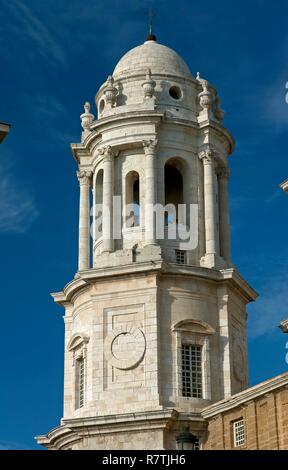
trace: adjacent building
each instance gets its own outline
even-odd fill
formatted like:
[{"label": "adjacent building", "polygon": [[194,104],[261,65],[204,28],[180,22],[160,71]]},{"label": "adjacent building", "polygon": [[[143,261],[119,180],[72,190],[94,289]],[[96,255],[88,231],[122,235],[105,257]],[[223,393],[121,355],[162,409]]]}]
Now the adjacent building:
[{"label": "adjacent building", "polygon": [[213,404],[202,412],[202,416],[207,420],[208,424],[207,432],[204,439],[203,446],[204,450],[288,450],[288,372],[277,377],[273,378],[217,403]]}]

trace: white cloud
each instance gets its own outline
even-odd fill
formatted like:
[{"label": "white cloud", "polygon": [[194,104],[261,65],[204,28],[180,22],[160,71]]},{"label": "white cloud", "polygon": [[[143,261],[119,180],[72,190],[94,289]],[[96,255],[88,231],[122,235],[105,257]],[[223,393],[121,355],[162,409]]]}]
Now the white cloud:
[{"label": "white cloud", "polygon": [[[4,21],[3,15],[6,13],[2,11],[2,19],[0,28],[6,35],[7,41],[12,36],[15,43],[15,37],[20,45],[27,39],[36,47],[39,54],[47,61],[57,62],[62,65],[66,65],[66,55],[64,49],[57,40],[55,34],[52,33],[46,25],[29,7],[19,0],[11,0],[5,5],[10,14],[10,19]],[[33,61],[34,57],[34,50],[30,49],[30,55],[26,53],[24,57],[27,67],[27,62],[29,59]]]},{"label": "white cloud", "polygon": [[288,104],[286,98],[287,90],[285,87],[288,80],[288,75],[278,78],[274,84],[267,91],[264,96],[263,104],[265,109],[265,113],[264,115],[269,122],[273,123],[277,130],[281,131],[283,128],[287,129],[288,121]]},{"label": "white cloud", "polygon": [[260,296],[256,302],[248,308],[249,313],[248,330],[249,337],[253,338],[268,334],[277,328],[281,320],[288,318],[288,273],[283,273],[272,277],[264,282],[261,289]]},{"label": "white cloud", "polygon": [[31,225],[38,216],[38,210],[37,210],[34,198],[23,186],[23,181],[18,187],[12,174],[11,169],[0,169],[0,233],[24,233],[28,231]]},{"label": "white cloud", "polygon": [[[258,144],[258,150],[262,142],[263,151],[265,149],[264,140],[267,135],[282,133],[281,132],[287,129],[288,121],[288,109],[286,84],[288,80],[288,75],[285,75],[282,71],[276,75],[275,74],[274,80],[269,83],[259,84],[258,88],[255,89],[253,95],[249,95],[245,96],[245,107],[250,107],[251,113],[254,119],[254,126],[253,130],[255,139],[251,138],[249,143]],[[254,153],[255,148],[253,144],[251,153]]]},{"label": "white cloud", "polygon": [[0,451],[5,450],[29,450],[29,448],[25,445],[21,443],[12,441],[0,441]]}]

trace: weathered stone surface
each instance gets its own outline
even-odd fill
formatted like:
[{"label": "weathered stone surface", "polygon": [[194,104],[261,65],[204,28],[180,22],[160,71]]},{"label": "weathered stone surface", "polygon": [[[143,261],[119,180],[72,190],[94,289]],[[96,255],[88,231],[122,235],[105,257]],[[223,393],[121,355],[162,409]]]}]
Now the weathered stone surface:
[{"label": "weathered stone surface", "polygon": [[[224,401],[215,404],[203,410],[202,415],[208,422],[208,428],[203,441],[203,449],[209,450],[287,450],[288,432],[288,372],[244,391]],[[245,431],[245,439],[243,445],[236,447],[233,436],[233,422],[243,418]]]}]

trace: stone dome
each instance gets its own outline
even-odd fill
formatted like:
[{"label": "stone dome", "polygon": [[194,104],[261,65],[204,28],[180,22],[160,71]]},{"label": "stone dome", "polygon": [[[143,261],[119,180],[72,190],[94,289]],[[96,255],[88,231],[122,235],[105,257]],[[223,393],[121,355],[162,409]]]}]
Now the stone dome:
[{"label": "stone dome", "polygon": [[129,75],[134,75],[138,72],[143,72],[149,68],[151,69],[152,75],[158,74],[163,75],[168,75],[192,79],[191,73],[187,65],[181,57],[173,50],[165,46],[158,43],[154,40],[148,40],[143,44],[132,49],[125,54],[120,60],[114,69],[113,76],[116,78]]}]

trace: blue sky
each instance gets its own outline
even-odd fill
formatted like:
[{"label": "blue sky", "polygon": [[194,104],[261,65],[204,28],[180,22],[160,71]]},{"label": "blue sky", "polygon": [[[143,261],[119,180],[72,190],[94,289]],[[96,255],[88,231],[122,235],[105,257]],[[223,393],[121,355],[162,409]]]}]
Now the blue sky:
[{"label": "blue sky", "polygon": [[[1,2],[0,22],[1,72],[0,104],[0,120],[12,123],[11,133],[0,148],[0,214],[2,362],[0,396],[0,449],[37,449],[32,436],[46,432],[59,423],[62,412],[63,361],[63,311],[53,301],[48,293],[60,290],[74,275],[77,264],[78,183],[75,174],[76,167],[69,149],[70,142],[79,142],[81,131],[79,117],[85,101],[93,102],[96,91],[112,71],[119,58],[129,49],[143,42],[147,31],[147,1],[125,0],[117,1],[75,0],[11,0]],[[280,320],[288,316],[288,260],[286,224],[288,208],[288,197],[278,189],[278,184],[288,177],[287,146],[288,106],[285,101],[285,85],[288,80],[288,65],[287,0],[277,0],[277,4],[267,0],[231,0],[196,2],[181,0],[176,1],[151,1],[156,13],[154,28],[159,41],[180,53],[189,65],[194,75],[198,71],[217,87],[226,113],[225,123],[236,138],[237,148],[230,161],[231,169],[230,195],[233,259],[240,272],[260,294],[259,300],[249,307],[249,339],[250,383],[254,384],[287,370],[285,362],[285,337],[277,327]]]}]

